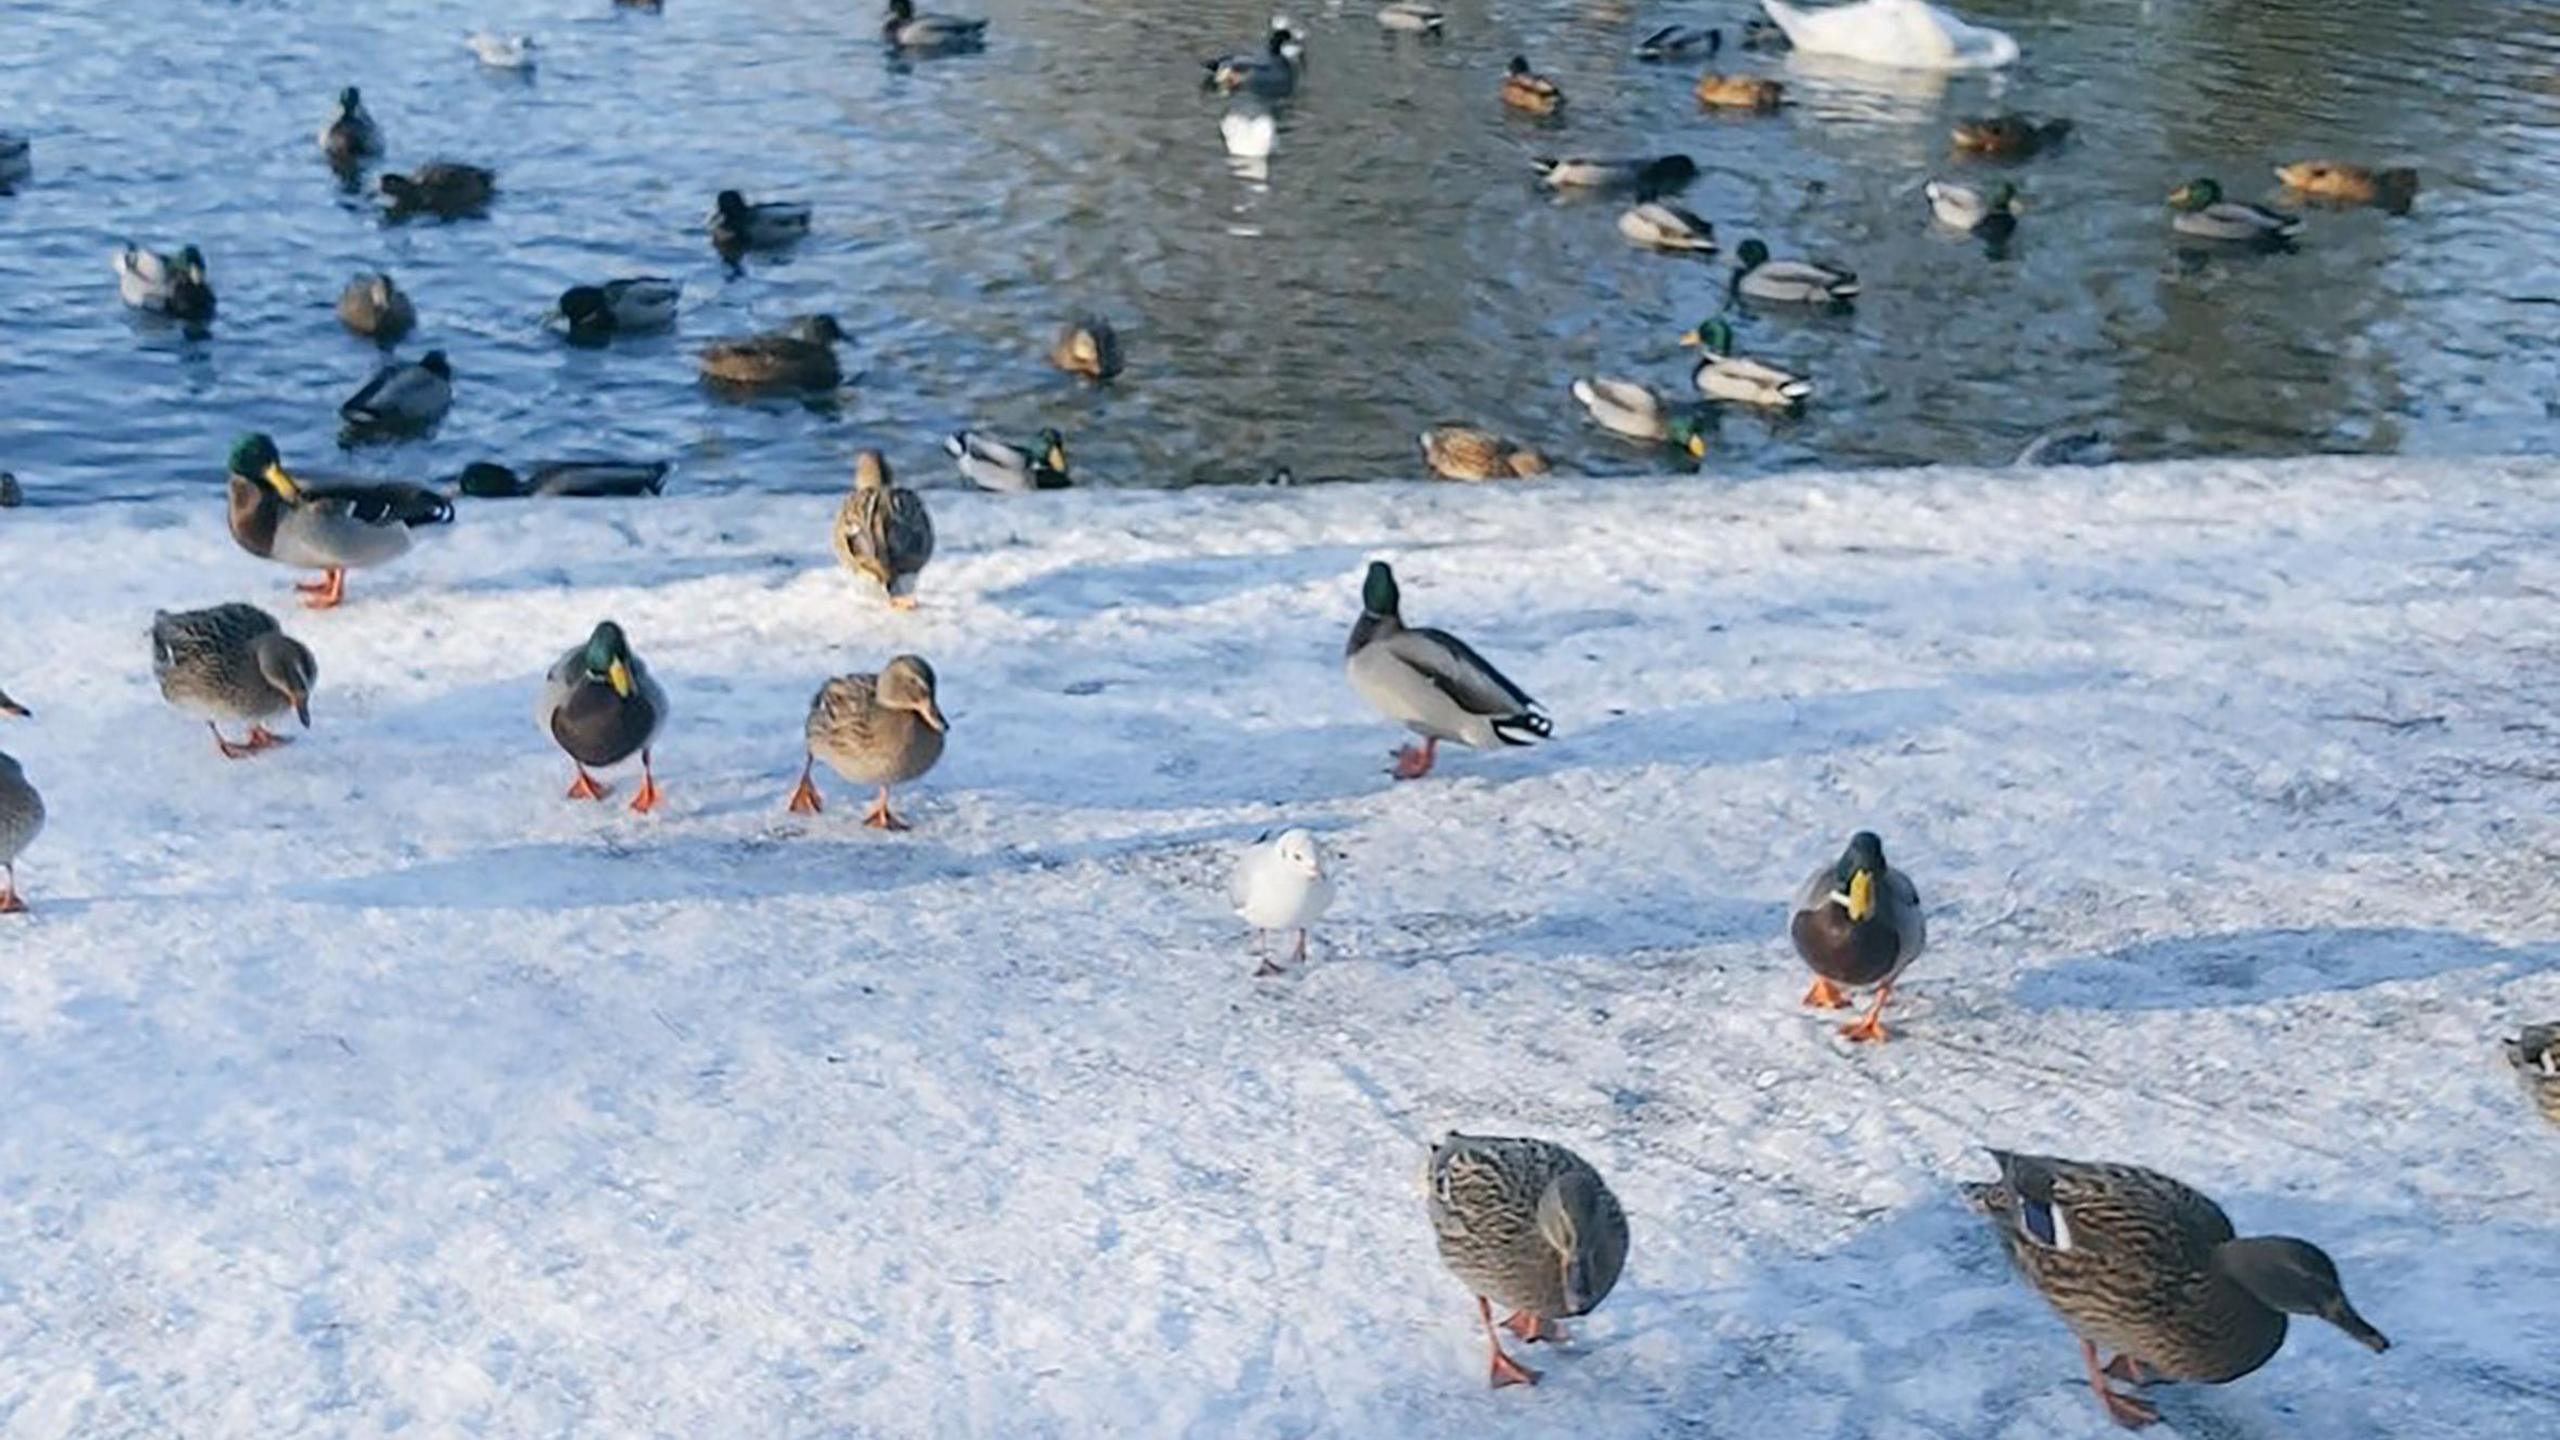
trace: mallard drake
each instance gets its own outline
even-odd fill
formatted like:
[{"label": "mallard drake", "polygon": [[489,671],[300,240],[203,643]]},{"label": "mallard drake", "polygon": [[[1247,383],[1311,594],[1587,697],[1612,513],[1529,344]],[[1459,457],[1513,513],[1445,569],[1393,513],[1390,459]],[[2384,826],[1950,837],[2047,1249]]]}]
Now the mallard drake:
[{"label": "mallard drake", "polygon": [[208,322],[215,314],[216,298],[210,284],[204,257],[192,243],[171,256],[128,245],[113,257],[121,298],[131,308],[189,322]]},{"label": "mallard drake", "polygon": [[381,564],[408,552],[415,527],[450,522],[453,514],[450,502],[430,489],[405,483],[352,481],[316,482],[297,478],[286,470],[271,438],[253,433],[236,443],[229,456],[229,528],[235,540],[245,552],[297,568],[324,570],[323,582],[296,584],[311,608],[332,608],[343,601],[345,570]]},{"label": "mallard drake", "polygon": [[2020,50],[2014,39],[2001,31],[1976,25],[1922,0],[1861,0],[1809,11],[1775,0],[1762,0],[1762,8],[1795,49],[1809,55],[1833,55],[1891,68],[1937,71],[1958,71],[1997,68],[2017,60]]},{"label": "mallard drake", "polygon": [[1694,161],[1683,153],[1650,158],[1533,157],[1531,162],[1542,185],[1555,190],[1589,189],[1632,190],[1646,200],[1677,192],[1693,181],[1698,172]]},{"label": "mallard drake", "polygon": [[555,309],[571,341],[596,346],[616,336],[664,331],[674,325],[681,294],[681,282],[663,277],[643,276],[614,279],[599,285],[572,286],[562,293]]},{"label": "mallard drake", "polygon": [[538,45],[534,37],[524,34],[508,34],[484,29],[466,34],[465,45],[484,67],[505,70],[529,70],[535,68]]},{"label": "mallard drake", "polygon": [[1401,620],[1399,586],[1386,562],[1371,562],[1363,579],[1363,612],[1350,633],[1345,650],[1347,674],[1354,689],[1379,713],[1425,738],[1421,749],[1408,745],[1398,751],[1393,772],[1397,779],[1421,779],[1434,767],[1437,743],[1446,740],[1480,749],[1523,746],[1551,737],[1553,725],[1534,699],[1458,638],[1435,628],[1408,629]]},{"label": "mallard drake", "polygon": [[1702,51],[1709,60],[1719,53],[1724,42],[1720,29],[1671,24],[1663,26],[1641,39],[1634,48],[1635,57],[1646,62],[1660,62],[1687,58]]},{"label": "mallard drake", "polygon": [[349,430],[360,436],[410,435],[431,428],[443,419],[452,404],[452,371],[443,351],[431,349],[416,362],[392,362],[382,367],[338,409]]},{"label": "mallard drake", "polygon": [[[316,680],[316,662],[308,647],[286,635],[272,616],[254,606],[233,602],[195,611],[155,613],[151,631],[154,675],[164,699],[177,708],[205,720],[224,758],[239,759],[289,742],[265,729],[264,719],[291,711],[306,730],[311,726],[309,699]],[[247,738],[238,744],[225,739],[220,728],[224,721],[249,723]]]},{"label": "mallard drake", "polygon": [[1628,438],[1677,446],[1696,459],[1707,454],[1706,419],[1691,408],[1669,405],[1641,383],[1605,377],[1576,378],[1570,391],[1600,426]]},{"label": "mallard drake", "polygon": [[1852,836],[1840,858],[1817,869],[1800,888],[1791,908],[1789,933],[1796,950],[1817,976],[1802,1003],[1833,1011],[1850,1006],[1842,987],[1876,987],[1875,1000],[1865,1017],[1840,1029],[1852,1041],[1883,1041],[1889,1036],[1879,1019],[1901,972],[1926,949],[1926,922],[1918,891],[1906,874],[1887,865],[1879,837],[1864,830]]},{"label": "mallard drake", "polygon": [[495,172],[482,167],[457,162],[433,161],[408,174],[386,173],[377,182],[389,202],[392,218],[406,218],[422,212],[449,219],[478,214],[487,207],[494,193]]},{"label": "mallard drake", "polygon": [[2018,202],[2016,188],[2004,180],[1979,190],[1958,183],[1932,179],[1923,188],[1935,221],[1946,228],[1989,240],[2005,239],[2015,231]]},{"label": "mallard drake", "polygon": [[1618,221],[1619,232],[1632,243],[1663,251],[1711,256],[1717,248],[1711,223],[1686,208],[1663,201],[1646,201],[1623,212]]},{"label": "mallard drake", "polygon": [[1220,126],[1222,142],[1228,154],[1242,160],[1264,160],[1272,154],[1276,144],[1277,121],[1268,107],[1246,99],[1235,104],[1221,116]]},{"label": "mallard drake", "polygon": [[[2286,1338],[2289,1314],[2318,1316],[2377,1353],[2390,1343],[2349,1304],[2332,1258],[2307,1240],[2278,1236],[2239,1238],[2225,1212],[2210,1198],[2159,1172],[2132,1165],[2085,1162],[1991,1150],[2002,1178],[1963,1186],[1967,1198],[1988,1217],[2015,1265],[2079,1336],[2088,1383],[2115,1422],[2136,1429],[2159,1419],[2156,1406],[2108,1385],[2109,1376],[2139,1384],[2151,1377],[2215,1385],[2246,1376],[2271,1359]],[[2102,1366],[2099,1349],[2117,1352]]]},{"label": "mallard drake", "polygon": [[461,494],[482,499],[527,498],[620,498],[660,494],[672,465],[666,461],[644,462],[565,460],[537,462],[521,472],[493,462],[477,461],[467,464],[455,479]]},{"label": "mallard drake", "polygon": [[936,673],[922,657],[899,654],[875,674],[850,674],[827,680],[812,698],[804,728],[806,747],[803,773],[787,804],[792,813],[819,813],[824,805],[811,775],[815,761],[822,758],[849,783],[877,786],[878,793],[863,822],[870,827],[896,831],[910,828],[890,810],[890,787],[918,779],[939,762],[949,724],[939,708]]},{"label": "mallard drake", "polygon": [[1738,264],[1729,286],[1730,295],[1774,302],[1844,306],[1861,292],[1856,274],[1843,268],[1810,261],[1772,259],[1766,244],[1754,238],[1745,240],[1737,249]]},{"label": "mallard drake", "polygon": [[586,641],[569,649],[547,672],[536,715],[542,729],[572,759],[577,775],[565,798],[602,801],[612,791],[589,772],[618,766],[637,754],[644,778],[630,808],[646,815],[662,802],[662,793],[654,779],[652,750],[670,711],[666,695],[630,647],[622,627],[608,619],[598,624]]},{"label": "mallard drake", "polygon": [[1206,60],[1207,86],[1226,93],[1247,92],[1266,98],[1281,98],[1294,92],[1304,51],[1303,41],[1293,32],[1285,16],[1273,15],[1261,50],[1235,53]]},{"label": "mallard drake", "polygon": [[1800,407],[1813,391],[1811,381],[1766,364],[1732,354],[1733,336],[1729,323],[1719,317],[1711,317],[1680,337],[1681,345],[1701,348],[1704,353],[1692,372],[1693,385],[1707,399],[1784,410]]},{"label": "mallard drake", "polygon": [[708,226],[716,249],[729,254],[750,250],[769,250],[785,247],[810,234],[813,208],[805,202],[769,201],[750,203],[736,189],[718,192]]},{"label": "mallard drake", "polygon": [[982,18],[967,18],[915,11],[912,0],[889,0],[882,25],[883,40],[891,49],[913,53],[948,53],[982,48],[989,21]]},{"label": "mallard drake", "polygon": [[1505,106],[1535,115],[1551,115],[1560,109],[1565,101],[1564,93],[1555,81],[1532,70],[1525,56],[1515,55],[1509,60],[1500,89],[1500,97]]},{"label": "mallard drake", "polygon": [[1335,885],[1327,872],[1323,850],[1309,830],[1292,827],[1274,837],[1268,835],[1238,854],[1230,882],[1230,896],[1237,914],[1256,931],[1257,978],[1285,973],[1262,949],[1264,936],[1273,931],[1296,931],[1294,962],[1303,968],[1307,958],[1308,929],[1327,911],[1335,895]]},{"label": "mallard drake", "polygon": [[2213,240],[2279,246],[2295,237],[2304,225],[2301,217],[2250,203],[2225,199],[2217,181],[2201,177],[2171,192],[2168,202],[2173,212],[2173,229],[2180,234]]},{"label": "mallard drake", "polygon": [[2277,166],[2273,173],[2290,191],[2338,204],[2375,205],[2397,214],[2409,209],[2419,186],[2417,171],[2407,168],[2374,169],[2333,160],[2313,159]]},{"label": "mallard drake", "polygon": [[2510,1064],[2516,1069],[2521,1084],[2544,1118],[2560,1126],[2560,1022],[2525,1027],[2517,1037],[2502,1043]]},{"label": "mallard drake", "polygon": [[1714,109],[1739,109],[1765,112],[1777,109],[1784,103],[1784,87],[1781,82],[1764,77],[1712,72],[1701,75],[1694,87],[1695,97],[1703,107]]},{"label": "mallard drake", "polygon": [[2013,111],[1961,120],[1952,129],[1953,148],[1962,153],[2010,159],[2024,158],[2061,144],[2074,128],[2067,118],[2038,122]]},{"label": "mallard drake", "polygon": [[1427,468],[1440,478],[1473,481],[1507,478],[1530,478],[1547,473],[1550,465],[1541,451],[1482,428],[1456,423],[1441,423],[1420,433],[1419,444]]},{"label": "mallard drake", "polygon": [[[19,761],[5,752],[0,752],[0,914],[26,913],[27,906],[17,887],[15,864],[42,831],[47,813],[40,793],[25,776]],[[0,691],[0,716],[29,718],[31,712]]]},{"label": "mallard drake", "polygon": [[704,348],[699,360],[702,376],[720,386],[748,390],[791,388],[816,391],[832,390],[842,382],[841,368],[834,347],[847,338],[832,315],[820,314],[801,318],[782,331],[715,341]]},{"label": "mallard drake", "polygon": [[843,567],[858,576],[866,576],[881,586],[893,608],[910,609],[916,605],[912,592],[917,578],[929,562],[934,550],[934,530],[924,497],[916,491],[896,486],[886,459],[876,450],[865,449],[856,456],[854,485],[840,506],[831,534],[832,547]]},{"label": "mallard drake", "polygon": [[1123,369],[1123,355],[1116,331],[1107,320],[1095,315],[1087,315],[1063,328],[1052,344],[1049,355],[1052,364],[1068,373],[1099,381],[1116,377]]},{"label": "mallard drake", "polygon": [[1020,493],[1068,488],[1072,483],[1063,437],[1054,427],[1042,430],[1032,447],[1015,447],[974,432],[958,432],[945,438],[944,446],[963,476],[980,489],[1002,493]]},{"label": "mallard drake", "polygon": [[1490,1309],[1495,1300],[1513,1311],[1502,1326],[1526,1343],[1565,1339],[1555,1320],[1588,1314],[1610,1294],[1623,1269],[1631,1238],[1623,1209],[1595,1168],[1565,1146],[1537,1138],[1470,1136],[1449,1131],[1430,1152],[1426,1177],[1426,1207],[1444,1265],[1476,1296],[1488,1344],[1492,1385],[1535,1384],[1539,1376],[1504,1353]]},{"label": "mallard drake", "polygon": [[387,273],[372,272],[353,277],[341,293],[334,309],[343,326],[352,333],[386,345],[393,344],[413,329],[417,318],[413,303]]},{"label": "mallard drake", "polygon": [[1442,32],[1445,22],[1445,13],[1440,7],[1425,0],[1391,0],[1376,11],[1378,25],[1388,30],[1436,35]]},{"label": "mallard drake", "polygon": [[380,128],[363,105],[358,87],[350,86],[339,91],[336,116],[318,132],[318,142],[330,161],[343,168],[382,154],[383,142]]}]

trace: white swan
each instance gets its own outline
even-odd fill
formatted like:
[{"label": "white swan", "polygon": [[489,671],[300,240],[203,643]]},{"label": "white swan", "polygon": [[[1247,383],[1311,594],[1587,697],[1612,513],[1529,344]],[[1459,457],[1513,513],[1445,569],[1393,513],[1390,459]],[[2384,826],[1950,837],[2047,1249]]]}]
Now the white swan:
[{"label": "white swan", "polygon": [[1817,10],[1800,9],[1781,0],[1761,0],[1763,7],[1798,52],[1810,55],[1834,55],[1885,67],[1937,71],[1984,70],[2009,65],[2020,56],[2019,46],[2007,33],[1976,25],[1922,0],[1864,0]]}]

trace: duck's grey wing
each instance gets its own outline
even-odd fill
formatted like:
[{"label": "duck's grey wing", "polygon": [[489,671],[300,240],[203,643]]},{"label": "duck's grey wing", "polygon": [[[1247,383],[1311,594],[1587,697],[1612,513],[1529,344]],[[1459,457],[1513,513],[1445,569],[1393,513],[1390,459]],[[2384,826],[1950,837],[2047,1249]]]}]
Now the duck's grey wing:
[{"label": "duck's grey wing", "polygon": [[884,557],[895,571],[911,572],[922,569],[934,553],[935,536],[927,505],[921,493],[903,489],[894,489],[888,492],[884,541]]},{"label": "duck's grey wing", "polygon": [[1927,944],[1926,916],[1915,885],[1904,871],[1889,868],[1887,876],[1893,927],[1899,942],[1899,964],[1906,965],[1921,955]]},{"label": "duck's grey wing", "polygon": [[306,502],[370,525],[400,524],[412,527],[450,522],[455,516],[450,500],[433,489],[404,482],[332,483],[305,486]]},{"label": "duck's grey wing", "polygon": [[1536,716],[1538,703],[1461,640],[1435,628],[1401,629],[1383,640],[1390,654],[1427,678],[1470,714],[1492,717]]},{"label": "duck's grey wing", "polygon": [[393,380],[405,370],[405,363],[395,363],[381,368],[353,395],[340,408],[341,417],[352,421],[379,417],[381,401]]},{"label": "duck's grey wing", "polygon": [[1819,910],[1830,902],[1832,895],[1840,888],[1834,865],[1827,863],[1816,868],[1798,888],[1791,909],[1791,922],[1793,915]]}]

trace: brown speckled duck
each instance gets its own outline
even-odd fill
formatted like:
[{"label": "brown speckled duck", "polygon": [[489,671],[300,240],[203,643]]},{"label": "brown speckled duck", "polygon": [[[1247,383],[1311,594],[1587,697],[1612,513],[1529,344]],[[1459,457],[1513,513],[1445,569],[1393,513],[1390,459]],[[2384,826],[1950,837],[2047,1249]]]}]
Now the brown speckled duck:
[{"label": "brown speckled duck", "polygon": [[794,813],[819,813],[824,805],[811,777],[815,760],[824,758],[844,780],[878,787],[878,795],[864,819],[870,827],[896,831],[910,828],[890,810],[890,787],[921,777],[939,761],[949,724],[939,708],[935,672],[921,656],[894,656],[877,674],[842,675],[826,682],[812,698],[804,729],[807,747],[803,772],[787,806]]},{"label": "brown speckled duck", "polygon": [[917,577],[933,556],[934,529],[922,494],[896,485],[884,456],[868,448],[857,454],[854,486],[843,501],[831,532],[832,546],[841,564],[856,575],[868,577],[883,587],[892,608],[913,609],[916,603],[912,593]]},{"label": "brown speckled duck", "polygon": [[1596,1170],[1565,1146],[1534,1138],[1469,1136],[1450,1131],[1431,1151],[1426,1178],[1427,1210],[1444,1264],[1476,1295],[1488,1342],[1492,1385],[1534,1384],[1539,1376],[1506,1355],[1495,1331],[1490,1304],[1497,1300],[1514,1311],[1502,1324],[1525,1342],[1564,1339],[1554,1320],[1587,1314],[1611,1292],[1623,1268],[1630,1240],[1624,1211]]},{"label": "brown speckled duck", "polygon": [[716,385],[735,390],[798,389],[816,391],[833,390],[842,380],[842,370],[834,347],[848,337],[831,314],[804,316],[782,331],[713,341],[700,354],[701,374]]},{"label": "brown speckled duck", "polygon": [[2528,1096],[2547,1120],[2560,1126],[2560,1022],[2525,1027],[2518,1036],[2504,1043],[2504,1050]]},{"label": "brown speckled duck", "polygon": [[[264,719],[292,712],[306,730],[311,725],[310,698],[316,682],[316,662],[309,648],[285,634],[273,617],[255,606],[234,602],[195,611],[155,613],[151,631],[154,675],[163,696],[172,706],[206,721],[224,758],[239,760],[289,742],[265,729]],[[224,721],[249,723],[246,740],[235,743],[222,736]]]},{"label": "brown speckled duck", "polygon": [[1063,371],[1094,381],[1108,380],[1120,374],[1124,366],[1122,347],[1114,327],[1098,315],[1087,315],[1065,327],[1054,340],[1050,353],[1051,363]]},{"label": "brown speckled duck", "polygon": [[1876,998],[1865,1017],[1841,1029],[1852,1041],[1883,1041],[1888,1035],[1879,1018],[1900,974],[1926,947],[1925,915],[1916,888],[1906,874],[1888,867],[1879,837],[1863,830],[1854,835],[1838,859],[1817,869],[1801,887],[1791,911],[1790,936],[1799,954],[1817,975],[1802,1003],[1825,1009],[1848,1008],[1844,988],[1876,988]]}]

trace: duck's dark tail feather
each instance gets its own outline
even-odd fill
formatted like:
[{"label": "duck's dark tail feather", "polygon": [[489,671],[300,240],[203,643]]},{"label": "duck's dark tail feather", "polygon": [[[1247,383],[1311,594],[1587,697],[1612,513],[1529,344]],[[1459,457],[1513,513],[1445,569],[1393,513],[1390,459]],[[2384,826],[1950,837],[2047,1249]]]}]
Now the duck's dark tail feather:
[{"label": "duck's dark tail feather", "polygon": [[1542,713],[1530,711],[1516,715],[1499,718],[1492,722],[1495,733],[1506,745],[1523,746],[1552,737],[1552,721]]}]

